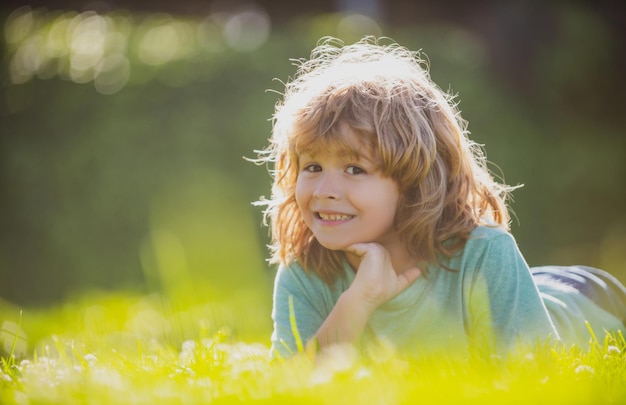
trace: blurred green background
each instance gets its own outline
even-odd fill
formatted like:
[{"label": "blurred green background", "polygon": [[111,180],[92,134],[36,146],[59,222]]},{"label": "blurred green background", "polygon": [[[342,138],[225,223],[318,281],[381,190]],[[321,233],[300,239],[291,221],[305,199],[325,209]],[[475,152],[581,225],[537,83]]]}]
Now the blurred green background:
[{"label": "blurred green background", "polygon": [[525,184],[514,193],[512,229],[529,264],[583,264],[601,267],[626,281],[626,183],[625,85],[626,52],[622,7],[605,2],[442,2],[438,5],[407,1],[382,2],[336,1],[303,6],[295,2],[144,2],[135,8],[130,4],[60,2],[24,5],[12,1],[0,7],[3,28],[0,109],[0,296],[4,302],[24,307],[48,306],[91,291],[169,292],[195,295],[197,301],[250,293],[269,306],[273,270],[265,263],[268,232],[262,225],[262,213],[250,203],[269,193],[270,179],[266,169],[245,161],[266,145],[274,105],[281,82],[295,71],[289,59],[306,57],[319,38],[330,34],[351,42],[366,34],[389,36],[412,50],[422,49],[430,61],[432,78],[444,89],[456,93],[473,139],[485,145],[492,168],[510,184]]}]

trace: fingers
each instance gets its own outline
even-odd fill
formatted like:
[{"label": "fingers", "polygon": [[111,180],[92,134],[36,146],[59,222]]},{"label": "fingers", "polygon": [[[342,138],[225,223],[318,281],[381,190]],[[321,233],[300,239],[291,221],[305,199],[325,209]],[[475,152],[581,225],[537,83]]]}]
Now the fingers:
[{"label": "fingers", "polygon": [[355,243],[347,248],[346,251],[354,254],[361,257],[368,253],[372,253],[375,251],[381,252],[385,249],[377,243]]},{"label": "fingers", "polygon": [[348,247],[345,251],[359,257],[360,262],[358,265],[357,275],[351,287],[357,290],[367,302],[374,303],[376,307],[386,301],[403,291],[412,284],[422,273],[418,267],[412,267],[398,274],[395,270],[388,251],[381,245],[377,243],[357,243]]},{"label": "fingers", "polygon": [[350,246],[346,249],[347,252],[352,253],[358,256],[362,256],[366,254],[367,250],[366,243],[357,243]]}]

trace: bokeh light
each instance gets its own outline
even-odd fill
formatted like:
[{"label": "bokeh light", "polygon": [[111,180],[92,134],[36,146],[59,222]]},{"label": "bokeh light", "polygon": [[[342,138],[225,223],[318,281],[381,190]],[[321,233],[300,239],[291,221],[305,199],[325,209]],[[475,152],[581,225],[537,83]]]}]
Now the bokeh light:
[{"label": "bokeh light", "polygon": [[340,19],[337,26],[337,36],[343,39],[347,42],[354,42],[366,35],[373,35],[378,37],[382,34],[382,30],[378,23],[372,18],[368,16],[360,14],[349,14]]},{"label": "bokeh light", "polygon": [[104,15],[91,11],[79,13],[73,11],[60,13],[25,6],[14,10],[6,20],[4,34],[8,46],[10,82],[14,84],[23,84],[34,78],[47,79],[57,76],[79,84],[93,83],[95,90],[101,94],[112,95],[120,91],[130,83],[141,83],[158,77],[170,85],[177,86],[182,84],[180,76],[176,78],[166,72],[159,75],[149,73],[151,68],[158,68],[168,64],[200,57],[203,52],[218,52],[230,49],[240,52],[254,51],[266,43],[271,31],[271,22],[266,12],[257,6],[232,9],[219,9],[204,18],[184,19],[161,13],[150,14],[142,17],[123,10],[118,10]]},{"label": "bokeh light", "polygon": [[225,22],[223,32],[226,43],[236,50],[243,51],[248,51],[256,49],[266,41],[270,32],[270,22],[268,17],[265,13],[258,9],[250,8],[228,16]]}]

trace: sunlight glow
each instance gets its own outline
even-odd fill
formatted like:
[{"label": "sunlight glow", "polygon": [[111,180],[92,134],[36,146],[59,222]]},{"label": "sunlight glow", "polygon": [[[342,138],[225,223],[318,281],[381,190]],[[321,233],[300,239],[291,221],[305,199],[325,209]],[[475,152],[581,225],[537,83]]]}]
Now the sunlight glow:
[{"label": "sunlight glow", "polygon": [[266,41],[269,35],[270,29],[270,24],[268,16],[264,12],[254,9],[249,9],[242,12],[230,16],[226,22],[224,28],[224,37],[227,43],[234,49],[241,51],[248,51],[256,49]]},{"label": "sunlight glow", "polygon": [[4,31],[7,47],[9,79],[12,84],[23,84],[35,78],[48,79],[57,76],[80,84],[93,83],[95,90],[102,94],[111,95],[120,91],[130,83],[142,83],[157,77],[172,85],[187,79],[169,77],[166,71],[158,75],[150,72],[169,64],[201,57],[204,52],[222,52],[231,49],[242,52],[255,50],[264,44],[269,36],[271,26],[268,15],[259,7],[249,7],[213,12],[204,18],[187,20],[161,13],[141,17],[120,9],[105,15],[91,11],[80,13],[72,11],[59,13],[27,6],[16,9],[7,18]]},{"label": "sunlight glow", "polygon": [[157,27],[151,28],[143,37],[139,45],[139,58],[145,63],[151,65],[159,65],[167,62],[173,59],[180,44],[180,40],[176,31],[171,25],[163,25]]},{"label": "sunlight glow", "polygon": [[102,94],[114,94],[121,90],[128,82],[130,75],[130,64],[127,58],[122,53],[114,53],[103,58],[96,68],[94,84],[97,91]]},{"label": "sunlight glow", "polygon": [[29,36],[35,27],[34,20],[34,15],[32,10],[28,5],[17,9],[9,15],[5,24],[5,38],[9,44],[16,44],[22,41]]},{"label": "sunlight glow", "polygon": [[377,22],[372,18],[365,15],[357,14],[349,14],[344,17],[338,22],[337,29],[337,35],[347,41],[354,41],[359,39],[365,35],[381,36],[382,31]]}]

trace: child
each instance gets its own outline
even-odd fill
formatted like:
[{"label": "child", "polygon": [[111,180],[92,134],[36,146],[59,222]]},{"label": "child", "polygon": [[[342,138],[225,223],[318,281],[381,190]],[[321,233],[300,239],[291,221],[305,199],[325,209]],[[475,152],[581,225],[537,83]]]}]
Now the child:
[{"label": "child", "polygon": [[286,358],[311,343],[323,348],[336,343],[363,343],[368,347],[382,345],[415,354],[474,350],[504,352],[519,344],[547,342],[550,337],[569,343],[586,344],[590,336],[585,320],[597,331],[624,329],[626,289],[605,272],[589,268],[543,267],[531,273],[508,229],[509,217],[504,198],[512,188],[495,182],[489,173],[481,149],[468,139],[465,124],[450,97],[434,85],[418,55],[396,44],[381,45],[376,39],[367,38],[347,47],[329,38],[313,50],[311,59],[300,64],[296,77],[286,84],[283,101],[276,106],[271,144],[258,160],[274,163],[272,197],[266,204],[272,232],[272,262],[279,264],[274,290],[272,355]]}]

